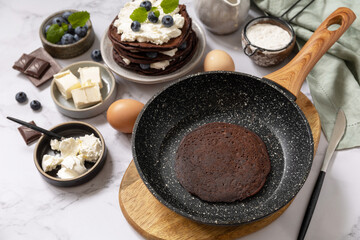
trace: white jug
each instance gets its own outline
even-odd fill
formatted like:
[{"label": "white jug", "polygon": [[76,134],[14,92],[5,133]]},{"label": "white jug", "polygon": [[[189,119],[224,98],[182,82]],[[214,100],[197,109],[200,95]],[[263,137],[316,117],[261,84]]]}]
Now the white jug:
[{"label": "white jug", "polygon": [[238,30],[242,22],[246,19],[250,5],[250,0],[194,0],[195,10],[199,18],[207,29],[212,32],[218,34],[228,34]]}]

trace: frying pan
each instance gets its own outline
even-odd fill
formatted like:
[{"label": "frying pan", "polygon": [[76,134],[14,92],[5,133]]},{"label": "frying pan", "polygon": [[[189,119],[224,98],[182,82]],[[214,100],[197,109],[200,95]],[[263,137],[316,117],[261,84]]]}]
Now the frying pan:
[{"label": "frying pan", "polygon": [[[208,72],[188,76],[172,84],[151,98],[147,103],[138,117],[133,130],[132,147],[134,161],[140,176],[151,193],[163,204],[177,213],[196,221],[207,224],[228,225],[238,225],[258,220],[272,214],[284,206],[293,199],[303,185],[311,168],[314,151],[314,144],[310,127],[304,115],[295,102],[298,93],[302,84],[310,70],[320,58],[351,24],[356,18],[353,12],[346,8],[339,8],[322,23],[298,54],[284,67],[262,78],[236,72]],[[187,192],[176,179],[174,171],[174,162],[177,149],[182,138],[187,134],[198,127],[211,122],[226,122],[241,125],[255,132],[265,142],[271,162],[271,170],[264,186],[257,194],[244,200],[231,203],[212,203],[203,201]],[[340,24],[339,29],[332,31],[326,29],[333,24]]]}]

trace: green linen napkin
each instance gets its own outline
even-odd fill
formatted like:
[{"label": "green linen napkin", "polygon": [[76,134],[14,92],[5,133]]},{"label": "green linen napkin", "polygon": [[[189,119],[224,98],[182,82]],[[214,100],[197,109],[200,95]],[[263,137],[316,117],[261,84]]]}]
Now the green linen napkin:
[{"label": "green linen napkin", "polygon": [[[360,146],[360,6],[359,1],[345,0],[316,0],[291,22],[300,46],[303,46],[304,42],[309,39],[318,26],[334,11],[340,7],[347,7],[353,10],[358,17],[350,27],[319,61],[307,77],[307,81],[314,104],[319,114],[323,131],[328,140],[331,136],[338,109],[342,108],[345,113],[347,120],[347,127],[343,138],[339,144],[337,149],[342,149]],[[278,17],[282,15],[290,6],[294,4],[297,0],[252,0],[260,9],[269,14]],[[303,0],[283,18],[288,21],[311,0]]]}]

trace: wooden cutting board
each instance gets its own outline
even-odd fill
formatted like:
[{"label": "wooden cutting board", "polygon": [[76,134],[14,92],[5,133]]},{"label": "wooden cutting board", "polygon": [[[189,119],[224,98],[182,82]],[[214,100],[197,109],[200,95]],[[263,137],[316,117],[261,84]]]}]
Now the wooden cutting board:
[{"label": "wooden cutting board", "polygon": [[[125,217],[134,229],[147,239],[169,239],[173,240],[178,239],[192,239],[196,240],[205,239],[235,239],[252,233],[268,225],[276,219],[287,209],[291,202],[275,213],[261,220],[249,224],[238,226],[213,226],[197,223],[178,214],[172,211],[163,205],[150,193],[141,179],[136,169],[134,162],[132,161],[129,166],[124,175],[120,186],[119,195],[119,201],[121,209]],[[312,132],[314,140],[314,150],[316,153],[320,137],[321,129],[319,116],[315,108],[308,98],[301,92],[296,102],[301,108],[309,122]]]}]

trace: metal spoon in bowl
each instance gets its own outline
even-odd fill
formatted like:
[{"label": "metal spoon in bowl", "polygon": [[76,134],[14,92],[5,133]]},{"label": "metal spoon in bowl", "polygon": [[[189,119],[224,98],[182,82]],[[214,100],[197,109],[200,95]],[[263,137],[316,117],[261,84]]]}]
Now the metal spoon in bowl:
[{"label": "metal spoon in bowl", "polygon": [[346,118],[344,112],[340,109],[338,112],[333,130],[326,152],[324,160],[317,180],[315,185],[305,214],[303,220],[298,236],[298,240],[304,240],[309,225],[314,211],[316,206],[317,201],[320,194],[321,189],[325,176],[327,169],[333,154],[339,142],[342,138],[345,131],[346,125]]},{"label": "metal spoon in bowl", "polygon": [[60,140],[64,137],[58,134],[47,130],[37,126],[21,120],[11,117],[8,116],[7,119],[8,119],[15,122],[32,129],[36,131],[40,132],[46,135],[51,138],[55,138]]}]

